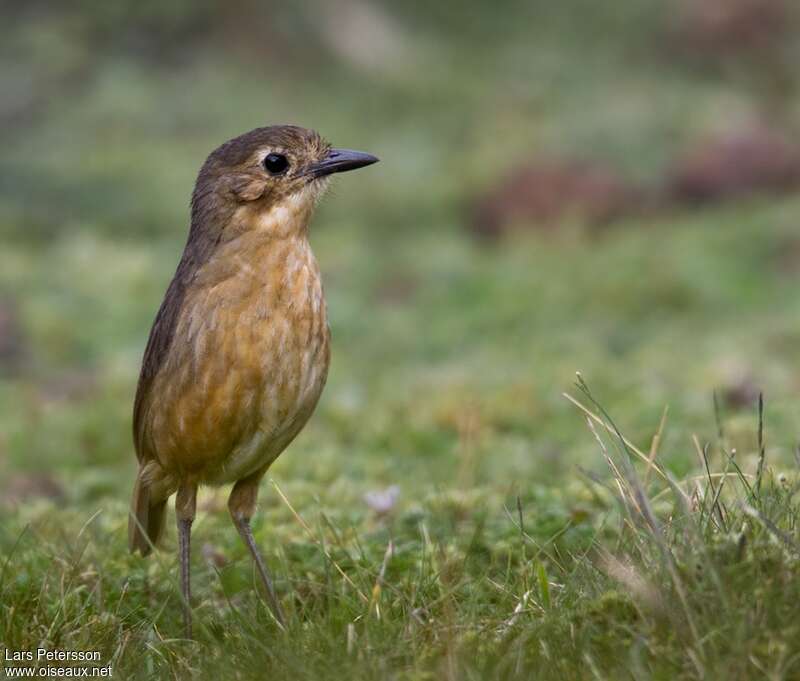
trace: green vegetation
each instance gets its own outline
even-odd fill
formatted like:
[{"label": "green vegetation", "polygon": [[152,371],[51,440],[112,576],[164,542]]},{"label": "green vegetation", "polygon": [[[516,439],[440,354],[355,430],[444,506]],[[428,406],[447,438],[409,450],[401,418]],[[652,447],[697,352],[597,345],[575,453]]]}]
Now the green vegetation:
[{"label": "green vegetation", "polygon": [[[569,220],[552,230],[522,229],[495,244],[478,243],[467,230],[471,200],[518,162],[538,154],[569,154],[607,161],[638,182],[653,183],[679,149],[714,124],[758,112],[760,92],[722,70],[700,69],[668,53],[661,12],[645,1],[581,2],[514,2],[497,15],[478,3],[343,4],[344,25],[320,1],[287,9],[231,4],[257,18],[217,17],[210,2],[168,12],[147,4],[133,17],[88,1],[73,10],[15,9],[0,49],[16,61],[0,73],[12,102],[1,109],[6,135],[0,154],[0,304],[10,318],[0,342],[0,644],[10,651],[49,648],[99,650],[117,678],[566,679],[787,679],[800,677],[797,416],[800,410],[799,198],[753,196],[714,206],[629,218],[599,230]],[[193,176],[212,146],[239,132],[270,122],[293,122],[316,128],[336,144],[375,152],[383,163],[339,181],[316,215],[312,240],[326,280],[334,344],[329,384],[312,422],[269,472],[253,528],[275,574],[290,630],[281,633],[256,593],[250,561],[226,515],[226,490],[201,490],[193,553],[196,642],[182,641],[173,527],[164,550],[146,560],[126,553],[127,506],[136,466],[129,432],[133,393],[146,334],[184,243]],[[393,509],[381,515],[363,497],[394,485],[401,490]],[[380,30],[385,37],[356,50],[341,47]],[[642,462],[633,447],[648,455],[656,432],[655,464]],[[767,397],[760,442],[757,392]],[[790,92],[781,103],[785,119],[798,107]],[[600,420],[591,420],[563,394],[568,392]],[[347,33],[358,17],[373,28]]]}]

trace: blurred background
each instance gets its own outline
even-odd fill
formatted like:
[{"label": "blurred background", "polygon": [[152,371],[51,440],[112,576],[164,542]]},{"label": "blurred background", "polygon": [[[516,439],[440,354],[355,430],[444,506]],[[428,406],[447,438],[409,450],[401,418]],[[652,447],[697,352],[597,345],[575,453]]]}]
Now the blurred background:
[{"label": "blurred background", "polygon": [[498,500],[576,484],[575,465],[603,467],[580,413],[564,399],[578,369],[608,410],[636,442],[647,447],[666,405],[670,405],[662,456],[677,476],[698,464],[689,436],[714,437],[714,390],[729,434],[745,457],[754,452],[755,400],[766,393],[769,460],[784,461],[797,441],[800,400],[800,109],[798,105],[800,8],[790,0],[670,0],[454,2],[196,0],[52,3],[35,1],[3,3],[0,78],[0,501],[6,509],[64,506],[85,515],[101,503],[116,503],[121,529],[135,464],[130,432],[132,398],[146,336],[187,235],[189,198],[197,170],[210,150],[226,139],[260,125],[289,122],[317,129],[335,145],[363,149],[383,159],[375,168],[338,180],[313,224],[312,242],[324,273],[334,341],[331,377],[315,418],[270,473],[298,497],[361,513],[363,494],[397,485],[402,504],[413,504],[433,490],[494,491]]}]

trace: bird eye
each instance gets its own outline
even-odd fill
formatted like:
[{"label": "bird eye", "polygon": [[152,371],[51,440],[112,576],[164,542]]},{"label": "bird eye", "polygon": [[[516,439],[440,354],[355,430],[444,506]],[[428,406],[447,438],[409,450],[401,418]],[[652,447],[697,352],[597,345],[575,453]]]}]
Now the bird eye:
[{"label": "bird eye", "polygon": [[266,170],[271,174],[276,175],[285,172],[289,165],[288,159],[283,154],[271,153],[264,158],[263,164]]}]

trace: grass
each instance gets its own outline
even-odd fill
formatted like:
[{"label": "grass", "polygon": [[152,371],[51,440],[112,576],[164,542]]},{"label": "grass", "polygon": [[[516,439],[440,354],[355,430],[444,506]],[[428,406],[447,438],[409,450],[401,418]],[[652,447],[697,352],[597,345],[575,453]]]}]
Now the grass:
[{"label": "grass", "polygon": [[[722,120],[745,118],[760,108],[753,94],[722,75],[665,55],[660,13],[648,1],[620,0],[611,12],[597,3],[509,3],[506,13],[488,12],[482,3],[386,6],[402,52],[395,62],[325,51],[325,34],[306,9],[286,9],[231,53],[229,37],[215,43],[201,20],[184,31],[181,12],[155,17],[165,33],[153,47],[149,28],[86,3],[81,19],[55,11],[21,14],[0,49],[21,56],[6,91],[35,94],[29,114],[11,120],[0,158],[0,308],[14,311],[17,343],[0,334],[0,647],[98,650],[117,678],[590,679],[799,679],[797,514],[800,336],[798,198],[753,196],[726,204],[630,219],[599,231],[571,222],[549,231],[525,230],[490,247],[467,236],[471,201],[515,163],[537,153],[578,154],[611,162],[628,176],[651,183],[685,142]],[[129,556],[124,542],[134,472],[129,413],[146,333],[183,245],[191,183],[205,153],[224,138],[253,126],[284,119],[315,126],[337,144],[374,151],[383,163],[337,183],[315,220],[311,239],[325,278],[333,335],[333,366],[321,404],[309,425],[267,475],[253,529],[272,569],[290,626],[282,633],[253,589],[256,575],[225,511],[226,490],[202,490],[193,539],[195,642],[182,640],[173,526],[164,550],[146,559]],[[398,487],[395,506],[379,513],[364,495]]]},{"label": "grass", "polygon": [[742,471],[725,434],[698,450],[698,472],[678,482],[660,462],[666,418],[645,454],[628,442],[579,377],[573,403],[610,475],[578,469],[572,481],[557,488],[541,486],[505,495],[483,488],[437,490],[380,516],[365,510],[352,495],[354,486],[340,479],[328,492],[337,502],[317,498],[309,485],[271,483],[255,534],[269,552],[289,624],[282,632],[251,588],[256,583],[246,555],[223,518],[221,495],[207,497],[195,533],[196,642],[182,640],[173,554],[164,552],[149,560],[128,556],[122,543],[106,539],[124,534],[125,501],[109,502],[88,518],[71,508],[55,516],[45,507],[24,507],[16,519],[3,523],[2,630],[7,649],[56,648],[98,650],[121,678],[252,678],[269,677],[426,678],[614,678],[794,678],[800,660],[795,605],[798,596],[797,473],[774,475],[769,462],[754,475]]}]

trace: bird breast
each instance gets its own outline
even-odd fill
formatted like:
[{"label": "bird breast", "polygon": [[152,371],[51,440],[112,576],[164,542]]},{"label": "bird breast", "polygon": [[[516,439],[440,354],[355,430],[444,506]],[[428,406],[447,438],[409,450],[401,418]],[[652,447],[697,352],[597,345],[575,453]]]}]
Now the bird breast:
[{"label": "bird breast", "polygon": [[163,408],[153,414],[154,441],[165,443],[156,454],[163,467],[179,474],[196,476],[201,483],[220,484],[241,479],[272,462],[304,426],[314,409],[325,384],[329,363],[329,332],[319,268],[305,237],[249,243],[244,238],[212,259],[198,273],[188,291],[161,385]]}]

